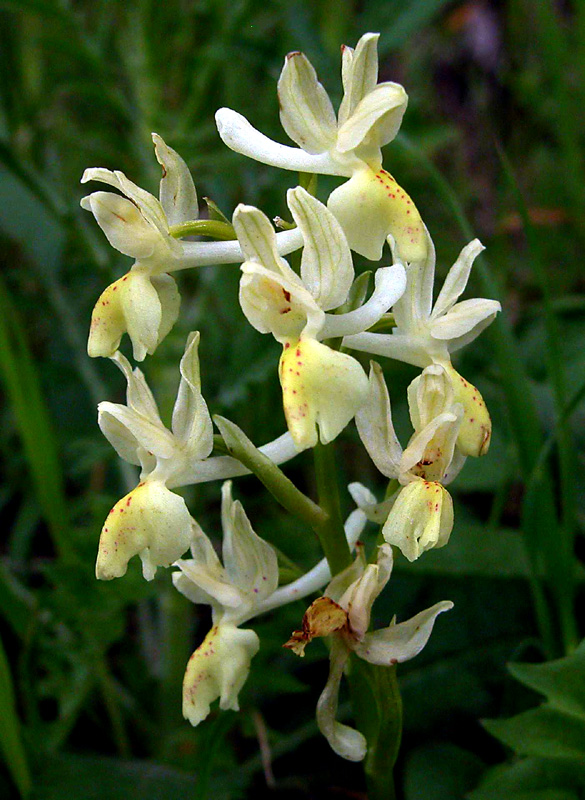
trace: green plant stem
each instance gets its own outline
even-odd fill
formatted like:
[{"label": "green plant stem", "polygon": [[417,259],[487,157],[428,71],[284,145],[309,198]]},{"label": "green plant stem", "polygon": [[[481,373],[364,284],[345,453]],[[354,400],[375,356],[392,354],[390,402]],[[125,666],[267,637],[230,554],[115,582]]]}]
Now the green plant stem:
[{"label": "green plant stem", "polygon": [[308,524],[316,531],[326,522],[327,516],[323,509],[300,491],[270,458],[264,455],[251,441],[236,424],[216,414],[213,418],[220,431],[230,454],[255,474],[273,496],[287,511]]},{"label": "green plant stem", "polygon": [[340,504],[333,443],[326,445],[318,443],[314,449],[314,462],[319,504],[328,517],[319,526],[318,535],[333,576],[341,571],[351,563],[351,553],[345,536]]}]

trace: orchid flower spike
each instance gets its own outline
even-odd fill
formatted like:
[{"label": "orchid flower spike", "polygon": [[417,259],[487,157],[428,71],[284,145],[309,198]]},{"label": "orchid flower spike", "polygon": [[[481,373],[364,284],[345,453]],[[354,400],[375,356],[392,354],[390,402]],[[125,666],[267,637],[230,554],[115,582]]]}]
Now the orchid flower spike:
[{"label": "orchid flower spike", "polygon": [[418,211],[410,198],[389,173],[382,169],[381,147],[394,139],[400,127],[407,103],[407,95],[403,87],[393,82],[378,83],[378,62],[377,45],[379,34],[368,33],[361,37],[355,49],[342,47],[342,66],[343,98],[336,118],[332,104],[308,59],[300,52],[288,53],[277,85],[282,127],[299,148],[294,148],[274,142],[255,129],[243,116],[228,108],[222,108],[215,114],[218,131],[224,143],[234,151],[266,164],[295,171],[342,176],[350,179],[331,194],[328,205],[343,227],[351,248],[371,260],[380,260],[387,235],[391,233],[398,243],[406,261],[418,261],[425,257],[426,243],[423,224]]},{"label": "orchid flower spike", "polygon": [[[155,153],[163,172],[158,199],[132,182],[121,172],[98,168],[87,169],[81,180],[82,184],[95,179],[119,190],[123,195],[101,191],[92,193],[81,200],[81,207],[92,212],[112,247],[135,259],[135,263],[128,273],[113,283],[102,293],[93,311],[88,346],[89,356],[112,356],[119,346],[123,334],[127,331],[132,342],[134,358],[140,361],[153,352],[173,327],[179,313],[180,297],[175,281],[168,273],[190,267],[212,264],[242,262],[243,256],[236,241],[216,242],[183,242],[174,237],[180,225],[198,218],[197,193],[190,173],[183,159],[157,135],[152,133]],[[278,244],[281,252],[288,253],[302,245],[298,231],[288,231],[279,235]]]},{"label": "orchid flower spike", "polygon": [[247,259],[241,267],[240,304],[249,322],[261,333],[271,333],[283,346],[279,369],[285,415],[290,433],[298,450],[315,446],[318,440],[324,443],[332,441],[351,420],[367,395],[367,378],[360,364],[353,358],[320,343],[324,339],[366,330],[392,306],[403,292],[406,278],[403,266],[399,265],[376,270],[375,289],[370,299],[359,308],[344,314],[327,314],[346,302],[353,282],[354,272],[350,249],[340,224],[330,210],[300,187],[288,191],[287,202],[304,241],[299,277],[278,253],[274,229],[265,215],[255,207],[239,205],[234,214],[233,224]]},{"label": "orchid flower spike", "polygon": [[[428,246],[426,260],[420,264],[408,266],[406,291],[392,308],[396,324],[391,334],[363,333],[345,337],[343,343],[345,347],[392,358],[424,368],[431,364],[440,364],[452,378],[455,401],[462,404],[465,412],[457,443],[460,450],[467,455],[478,456],[487,453],[491,437],[491,420],[480,392],[454,369],[451,362],[451,354],[474,340],[495,318],[501,307],[498,301],[480,298],[457,302],[466,287],[474,260],[484,248],[476,238],[463,249],[448,274],[433,306],[433,289],[435,273],[435,251],[431,238],[426,231]],[[395,263],[402,263],[396,244],[392,241]]]},{"label": "orchid flower spike", "polygon": [[278,565],[275,550],[254,532],[241,503],[232,499],[231,482],[225,482],[222,491],[223,565],[216,554],[209,539],[196,523],[191,548],[192,559],[176,561],[180,571],[173,573],[174,586],[191,601],[210,605],[212,610],[212,627],[202,643],[195,651],[188,662],[183,685],[183,715],[195,726],[208,716],[212,702],[219,697],[221,709],[238,710],[238,695],[248,676],[251,660],[258,650],[260,641],[253,630],[241,630],[238,626],[246,619],[253,615],[254,609],[276,590],[278,583]]},{"label": "orchid flower spike", "polygon": [[[409,561],[414,561],[426,550],[447,545],[453,525],[453,506],[451,496],[444,487],[458,474],[465,461],[465,455],[455,448],[463,418],[463,407],[456,401],[450,376],[441,365],[431,365],[409,385],[408,398],[411,421],[415,431],[407,447],[403,450],[397,438],[392,421],[390,399],[380,366],[372,361],[370,374],[368,399],[356,416],[356,423],[361,440],[378,469],[388,478],[397,479],[402,487],[391,503],[389,514],[387,501],[377,508],[373,496],[364,496],[363,487],[352,483],[350,490],[358,506],[377,522],[384,522],[382,532],[386,543],[398,546]],[[380,520],[379,515],[383,510],[386,514]]]},{"label": "orchid flower spike", "polygon": [[331,635],[330,670],[326,686],[317,703],[317,725],[336,753],[347,760],[359,761],[365,757],[367,747],[365,738],[360,732],[336,720],[340,684],[344,669],[352,652],[372,664],[388,666],[404,662],[418,655],[429,640],[437,615],[454,607],[451,601],[443,601],[397,625],[393,619],[389,627],[368,633],[372,605],[389,580],[393,565],[392,548],[385,543],[378,550],[377,563],[367,565],[362,551],[350,566],[333,578],[324,595],[311,604],[304,615],[301,630],[295,631],[285,646],[302,657],[306,646],[313,638]]},{"label": "orchid flower spike", "polygon": [[[278,571],[276,556],[272,547],[255,534],[240,503],[232,500],[230,483],[225,483],[222,489],[223,565],[219,560],[208,538],[197,524],[191,550],[192,558],[175,562],[180,572],[173,573],[173,581],[176,588],[193,602],[211,605],[213,627],[190,659],[184,679],[183,714],[195,726],[208,715],[210,704],[219,696],[221,709],[238,709],[238,693],[246,681],[251,659],[258,650],[258,636],[252,630],[241,630],[239,626],[252,618],[318,591],[332,578],[327,561],[323,559],[305,574],[293,582],[277,589]],[[365,513],[356,508],[345,522],[345,535],[352,551],[367,522]]]}]

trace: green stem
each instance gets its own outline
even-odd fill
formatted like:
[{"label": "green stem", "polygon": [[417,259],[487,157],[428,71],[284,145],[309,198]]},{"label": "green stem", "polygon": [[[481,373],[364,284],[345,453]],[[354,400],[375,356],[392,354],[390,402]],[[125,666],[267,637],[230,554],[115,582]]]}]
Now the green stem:
[{"label": "green stem", "polygon": [[210,220],[204,219],[190,221],[171,226],[170,233],[174,238],[180,238],[188,236],[197,235],[207,236],[214,239],[227,241],[237,239],[233,225],[217,220]]},{"label": "green stem", "polygon": [[333,443],[326,445],[318,443],[314,449],[314,462],[319,504],[328,517],[319,526],[318,535],[333,576],[341,571],[351,563],[351,552],[345,536],[343,521],[341,512]]},{"label": "green stem", "polygon": [[299,490],[271,459],[263,454],[250,440],[236,424],[216,414],[213,419],[219,429],[230,454],[255,474],[277,501],[289,512],[309,525],[318,533],[327,520],[327,513]]}]

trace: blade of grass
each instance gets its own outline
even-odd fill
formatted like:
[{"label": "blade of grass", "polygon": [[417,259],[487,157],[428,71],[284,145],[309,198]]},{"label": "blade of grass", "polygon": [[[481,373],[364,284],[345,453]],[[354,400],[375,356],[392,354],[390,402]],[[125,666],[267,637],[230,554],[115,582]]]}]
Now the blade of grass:
[{"label": "blade of grass", "polygon": [[0,640],[0,719],[2,719],[2,736],[0,736],[0,744],[6,764],[22,798],[29,798],[32,787],[32,783],[25,753],[20,734],[20,725],[16,710],[13,683],[6,654],[2,643]]},{"label": "blade of grass", "polygon": [[38,374],[25,336],[24,329],[4,283],[0,278],[0,376],[12,405],[16,423],[23,445],[36,494],[56,550],[62,556],[69,555],[70,549],[67,533],[68,523],[68,511],[64,492],[63,479],[56,441],[45,402]]}]

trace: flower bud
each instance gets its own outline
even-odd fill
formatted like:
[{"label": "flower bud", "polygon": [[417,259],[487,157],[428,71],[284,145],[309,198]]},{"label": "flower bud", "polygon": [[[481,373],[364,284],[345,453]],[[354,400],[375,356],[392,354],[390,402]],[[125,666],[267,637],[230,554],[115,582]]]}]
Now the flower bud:
[{"label": "flower bud", "polygon": [[464,416],[457,439],[457,446],[464,455],[477,457],[484,455],[488,452],[491,438],[492,426],[491,419],[485,403],[481,394],[477,388],[465,380],[452,366],[448,364],[445,368],[450,376],[453,383],[454,397],[455,402],[460,402],[464,409]]},{"label": "flower bud", "polygon": [[398,547],[409,561],[414,561],[426,550],[447,545],[453,525],[453,506],[451,496],[440,483],[416,479],[405,486],[399,493],[382,531],[385,541]]},{"label": "flower bud", "polygon": [[116,503],[107,518],[101,533],[96,568],[96,578],[106,580],[122,576],[126,573],[129,560],[137,553],[142,558],[144,576],[148,581],[153,578],[159,565],[167,567],[182,556],[190,546],[192,520],[183,498],[167,489],[163,482],[158,480],[149,480],[139,484],[136,488]]}]

